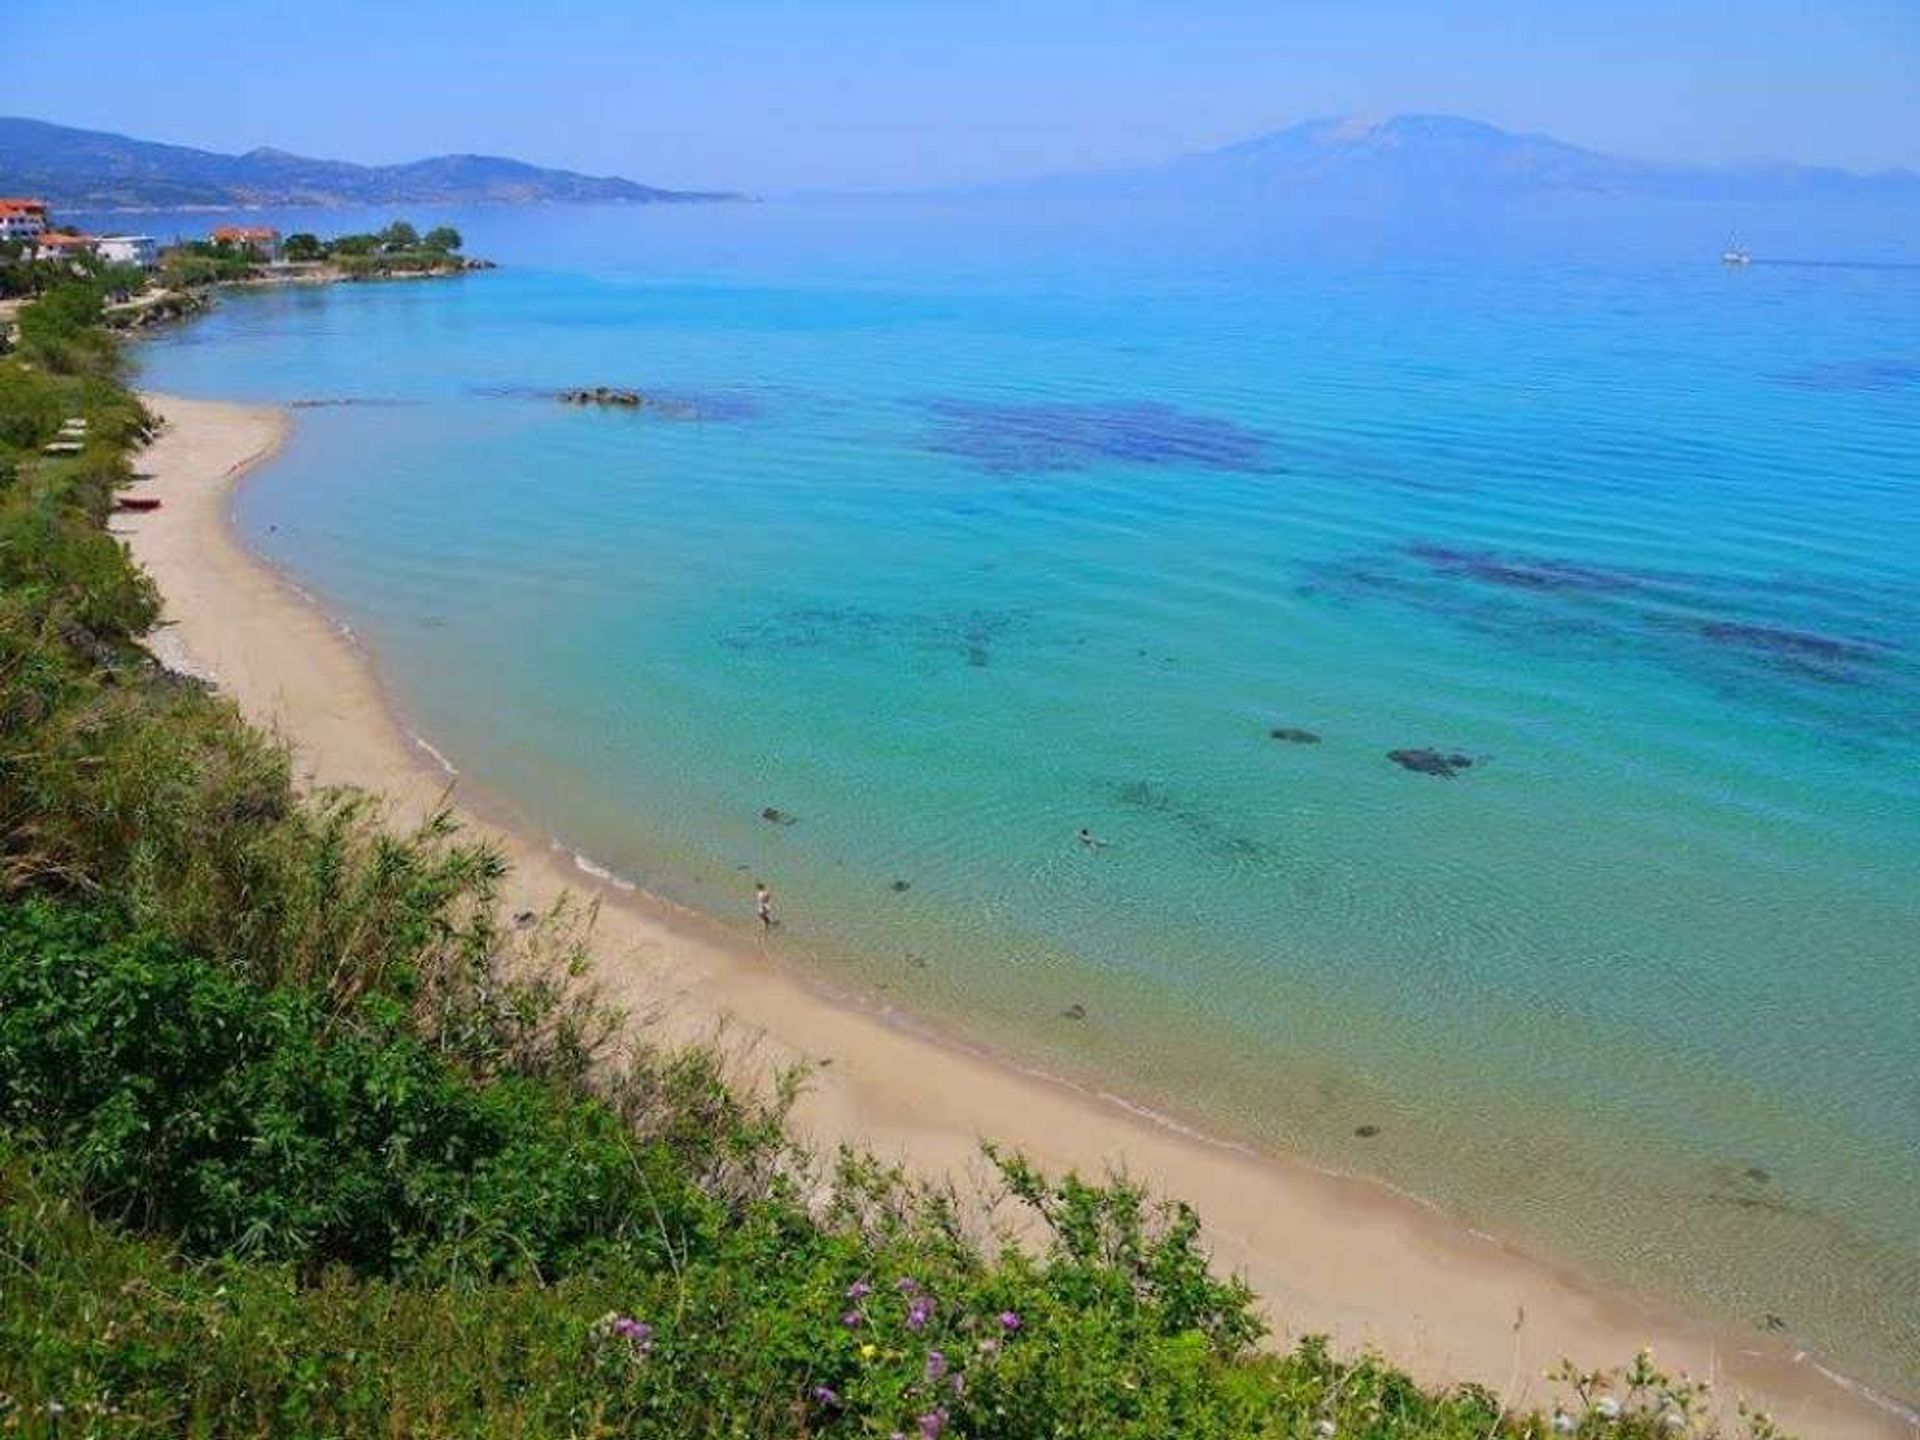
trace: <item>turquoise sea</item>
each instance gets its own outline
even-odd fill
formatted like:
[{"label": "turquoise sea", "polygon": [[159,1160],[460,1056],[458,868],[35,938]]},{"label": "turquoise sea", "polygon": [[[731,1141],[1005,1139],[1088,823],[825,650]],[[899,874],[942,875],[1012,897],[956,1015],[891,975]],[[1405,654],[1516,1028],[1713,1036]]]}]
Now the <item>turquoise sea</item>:
[{"label": "turquoise sea", "polygon": [[[141,348],[141,380],[164,391],[299,404],[294,440],[239,501],[247,541],[330,605],[370,647],[408,723],[484,794],[609,872],[747,927],[753,876],[774,885],[793,962],[1168,1115],[1388,1180],[1484,1228],[1745,1328],[1782,1328],[1831,1366],[1909,1400],[1920,1394],[1920,267],[1718,263],[1719,248],[1650,229],[1610,244],[1418,231],[1350,237],[933,203],[836,201],[675,209],[467,212],[453,218],[502,269],[456,281],[243,295]],[[659,402],[634,413],[561,406],[557,387],[637,386]],[[1388,752],[1426,748],[1472,761],[1449,776],[1402,767]],[[306,215],[281,224],[332,231],[372,217]],[[1833,259],[1833,237],[1812,236],[1796,258]]]}]

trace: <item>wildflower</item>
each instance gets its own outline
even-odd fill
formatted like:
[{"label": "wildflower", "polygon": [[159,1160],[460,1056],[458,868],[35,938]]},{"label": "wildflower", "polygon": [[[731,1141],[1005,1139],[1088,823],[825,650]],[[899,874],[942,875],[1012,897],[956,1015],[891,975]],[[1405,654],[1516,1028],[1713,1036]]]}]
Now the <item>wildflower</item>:
[{"label": "wildflower", "polygon": [[906,1321],[909,1328],[917,1332],[923,1329],[931,1318],[933,1308],[932,1301],[924,1296],[917,1296],[911,1303]]},{"label": "wildflower", "polygon": [[870,1342],[862,1344],[859,1348],[859,1354],[863,1360],[872,1360],[877,1353],[877,1346]]},{"label": "wildflower", "polygon": [[848,1286],[845,1293],[847,1299],[857,1302],[869,1296],[873,1290],[872,1283],[862,1278]]},{"label": "wildflower", "polygon": [[912,1296],[919,1293],[920,1287],[917,1281],[910,1277],[901,1277],[896,1283],[897,1290],[904,1296]]},{"label": "wildflower", "polygon": [[848,1328],[859,1328],[864,1322],[864,1316],[859,1310],[852,1310],[845,1313],[841,1318],[841,1323]]},{"label": "wildflower", "polygon": [[825,1385],[820,1385],[815,1387],[812,1393],[813,1399],[822,1406],[833,1408],[838,1408],[841,1403],[840,1397],[836,1391]]},{"label": "wildflower", "polygon": [[1607,1420],[1613,1420],[1619,1418],[1621,1411],[1621,1406],[1617,1399],[1609,1395],[1603,1395],[1594,1404],[1594,1410]]},{"label": "wildflower", "polygon": [[1660,1416],[1660,1423],[1662,1427],[1670,1431],[1677,1431],[1685,1428],[1687,1422],[1685,1417],[1678,1409],[1668,1408]]},{"label": "wildflower", "polygon": [[1552,1416],[1552,1426],[1555,1432],[1562,1435],[1572,1435],[1577,1428],[1577,1424],[1572,1416],[1563,1410],[1556,1408]]},{"label": "wildflower", "polygon": [[916,1418],[921,1440],[938,1440],[945,1428],[947,1421],[947,1412],[943,1409],[935,1409],[927,1411]]},{"label": "wildflower", "polygon": [[978,1342],[977,1349],[982,1355],[991,1355],[997,1353],[1001,1347],[1000,1342],[996,1339],[989,1337]]},{"label": "wildflower", "polygon": [[643,1355],[650,1350],[653,1340],[653,1329],[650,1325],[631,1316],[611,1312],[595,1326],[603,1336],[611,1336],[626,1341],[636,1354]]},{"label": "wildflower", "polygon": [[928,1381],[938,1381],[947,1373],[948,1363],[944,1353],[938,1350],[928,1352],[925,1364],[925,1376]]},{"label": "wildflower", "polygon": [[1333,1420],[1325,1417],[1316,1422],[1315,1433],[1319,1440],[1332,1440],[1336,1433],[1336,1426]]},{"label": "wildflower", "polygon": [[1003,1330],[1009,1333],[1016,1332],[1021,1329],[1023,1323],[1021,1317],[1015,1312],[1008,1310],[1000,1313],[998,1320]]}]

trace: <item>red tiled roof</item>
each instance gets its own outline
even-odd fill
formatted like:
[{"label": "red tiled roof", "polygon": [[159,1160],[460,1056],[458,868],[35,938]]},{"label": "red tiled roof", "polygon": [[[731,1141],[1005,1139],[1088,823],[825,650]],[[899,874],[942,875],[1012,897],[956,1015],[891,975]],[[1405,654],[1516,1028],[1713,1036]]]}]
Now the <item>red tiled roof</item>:
[{"label": "red tiled roof", "polygon": [[38,237],[37,243],[44,248],[90,247],[98,243],[98,237],[83,235],[73,235],[57,232],[48,232]]},{"label": "red tiled roof", "polygon": [[0,211],[26,211],[44,215],[48,208],[45,202],[37,199],[14,197],[0,197]]},{"label": "red tiled roof", "polygon": [[211,238],[217,243],[222,241],[248,243],[263,241],[270,241],[278,237],[278,231],[270,227],[221,226],[214,229]]}]

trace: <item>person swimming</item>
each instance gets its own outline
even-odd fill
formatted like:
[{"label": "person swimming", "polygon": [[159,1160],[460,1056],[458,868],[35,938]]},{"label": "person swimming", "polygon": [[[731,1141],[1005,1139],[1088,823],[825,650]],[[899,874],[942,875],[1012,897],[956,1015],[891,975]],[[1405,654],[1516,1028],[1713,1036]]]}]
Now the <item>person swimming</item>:
[{"label": "person swimming", "polygon": [[1083,826],[1076,831],[1076,838],[1082,846],[1090,851],[1096,851],[1105,847],[1108,842],[1097,837],[1088,828]]}]

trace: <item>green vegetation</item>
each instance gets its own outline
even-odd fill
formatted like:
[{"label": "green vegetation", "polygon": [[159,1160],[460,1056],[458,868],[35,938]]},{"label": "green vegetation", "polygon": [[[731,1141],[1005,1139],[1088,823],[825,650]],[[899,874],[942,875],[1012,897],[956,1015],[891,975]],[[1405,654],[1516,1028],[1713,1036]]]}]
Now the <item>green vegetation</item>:
[{"label": "green vegetation", "polygon": [[[563,907],[522,926],[497,918],[501,861],[442,817],[402,834],[363,795],[296,792],[287,753],[215,694],[158,668],[136,643],[157,616],[155,593],[102,523],[151,420],[118,382],[115,344],[97,329],[97,288],[54,290],[23,315],[21,352],[0,366],[0,1430],[25,1436],[802,1437],[1419,1437],[1668,1437],[1698,1429],[1699,1391],[1640,1366],[1620,1377],[1567,1376],[1588,1401],[1574,1418],[1508,1414],[1486,1389],[1424,1390],[1377,1358],[1337,1359],[1317,1340],[1271,1354],[1245,1287],[1211,1275],[1197,1218],[1128,1184],[1045,1178],[1016,1156],[995,1155],[1008,1231],[988,1230],[969,1203],[853,1153],[816,1157],[790,1139],[784,1120],[795,1076],[761,1094],[731,1087],[719,1052],[651,1045],[584,984],[583,916]],[[82,454],[48,457],[40,448],[71,415],[90,422]]]},{"label": "green vegetation", "polygon": [[346,234],[326,240],[306,231],[287,236],[281,248],[285,259],[303,262],[330,261],[351,277],[372,277],[413,273],[427,273],[462,268],[464,264],[458,253],[464,241],[457,230],[448,226],[435,227],[422,236],[411,223],[399,219],[377,232]]}]

